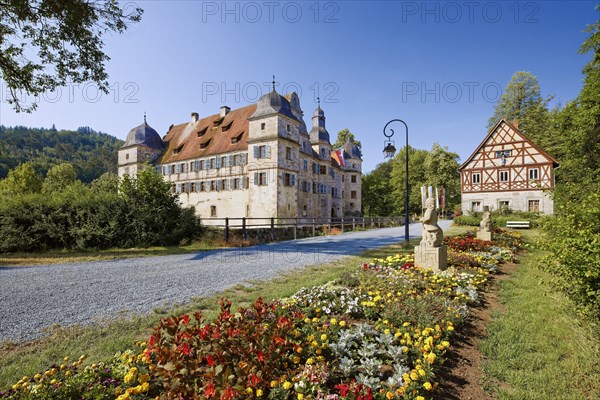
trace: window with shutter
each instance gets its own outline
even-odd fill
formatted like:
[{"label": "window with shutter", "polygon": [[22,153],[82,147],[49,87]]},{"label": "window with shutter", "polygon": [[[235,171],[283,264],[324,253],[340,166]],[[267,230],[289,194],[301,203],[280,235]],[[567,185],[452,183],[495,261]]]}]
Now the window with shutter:
[{"label": "window with shutter", "polygon": [[242,165],[245,165],[247,162],[247,154],[245,153],[243,153],[241,154],[241,158],[242,162],[241,160]]}]

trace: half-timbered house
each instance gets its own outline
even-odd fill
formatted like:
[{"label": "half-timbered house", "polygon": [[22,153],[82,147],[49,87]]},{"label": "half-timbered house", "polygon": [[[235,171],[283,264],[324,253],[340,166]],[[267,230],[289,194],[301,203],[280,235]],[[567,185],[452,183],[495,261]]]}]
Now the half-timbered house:
[{"label": "half-timbered house", "polygon": [[488,206],[492,209],[508,208],[515,211],[530,211],[551,214],[553,210],[553,201],[549,193],[554,189],[554,171],[559,165],[557,161],[523,134],[518,128],[518,124],[513,124],[504,119],[500,119],[473,153],[460,168],[461,180],[462,208],[463,212],[482,211],[484,206]]}]

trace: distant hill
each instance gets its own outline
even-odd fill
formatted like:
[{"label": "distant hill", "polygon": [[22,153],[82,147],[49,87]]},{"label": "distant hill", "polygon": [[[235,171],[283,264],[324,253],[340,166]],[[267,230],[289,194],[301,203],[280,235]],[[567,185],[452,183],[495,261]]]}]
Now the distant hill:
[{"label": "distant hill", "polygon": [[97,132],[88,127],[81,127],[74,131],[38,128],[29,128],[21,126],[7,127],[0,125],[0,178],[5,178],[10,170],[22,163],[30,161],[34,163],[38,172],[44,175],[54,165],[65,162],[73,164],[78,174],[78,178],[84,182],[89,183],[107,171],[117,173],[117,150],[125,142],[105,133]]}]

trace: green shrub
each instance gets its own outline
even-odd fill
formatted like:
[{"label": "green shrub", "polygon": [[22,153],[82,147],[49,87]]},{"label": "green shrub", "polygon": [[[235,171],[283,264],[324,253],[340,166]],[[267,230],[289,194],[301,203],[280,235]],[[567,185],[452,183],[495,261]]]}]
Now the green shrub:
[{"label": "green shrub", "polygon": [[555,284],[572,298],[581,314],[597,321],[600,320],[600,182],[583,191],[578,187],[565,185],[556,191],[557,203],[555,216],[546,220],[543,225],[543,235],[542,244],[550,253],[542,268],[556,276]]}]

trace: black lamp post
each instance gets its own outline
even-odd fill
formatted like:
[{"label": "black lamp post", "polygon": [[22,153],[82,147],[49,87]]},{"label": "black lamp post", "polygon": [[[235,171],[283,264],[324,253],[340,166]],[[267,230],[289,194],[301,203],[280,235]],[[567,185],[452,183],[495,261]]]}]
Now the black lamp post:
[{"label": "black lamp post", "polygon": [[405,243],[408,244],[409,240],[409,176],[408,169],[409,165],[408,142],[408,127],[406,123],[402,120],[398,119],[393,119],[386,124],[383,129],[383,135],[387,138],[384,142],[384,150],[383,150],[385,158],[390,158],[394,156],[396,149],[393,142],[391,138],[394,134],[394,130],[390,128],[389,131],[392,133],[388,134],[386,130],[389,124],[393,122],[401,122],[404,126],[406,130],[406,137],[405,180]]}]

